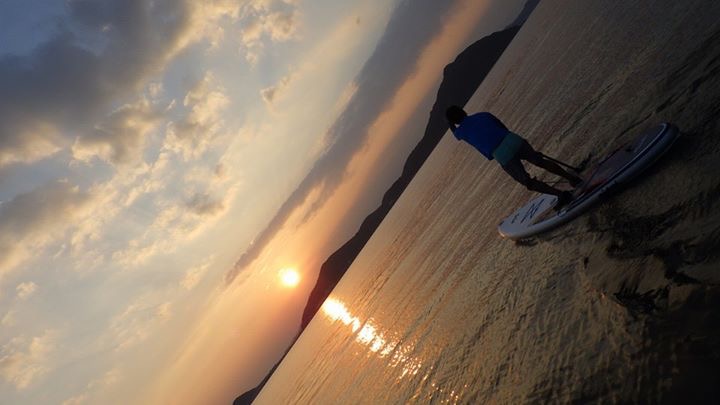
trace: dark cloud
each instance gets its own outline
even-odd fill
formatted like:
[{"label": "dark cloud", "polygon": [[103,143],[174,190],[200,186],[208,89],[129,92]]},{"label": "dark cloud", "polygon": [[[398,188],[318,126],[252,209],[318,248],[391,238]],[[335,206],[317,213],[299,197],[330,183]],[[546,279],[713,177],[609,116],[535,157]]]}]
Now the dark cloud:
[{"label": "dark cloud", "polygon": [[187,201],[186,206],[190,211],[199,216],[214,216],[224,211],[225,209],[224,201],[215,199],[211,195],[204,193],[196,193]]},{"label": "dark cloud", "polygon": [[97,156],[115,164],[125,163],[139,158],[146,134],[158,125],[163,113],[146,100],[142,100],[137,103],[125,105],[116,110],[106,117],[91,130],[86,132],[83,136],[78,138],[72,148],[74,158],[81,160],[88,160],[93,157]]},{"label": "dark cloud", "polygon": [[332,144],[328,150],[315,164],[307,176],[285,202],[268,225],[256,238],[254,242],[239,259],[225,277],[228,284],[253,261],[257,258],[265,246],[283,225],[294,210],[305,202],[312,190],[319,186],[323,187],[322,198],[313,202],[312,208],[304,215],[309,219],[339,185],[346,173],[346,167],[352,156],[360,150],[367,140],[369,127],[384,110],[402,84],[416,69],[416,61],[427,44],[438,34],[449,11],[454,6],[455,1],[417,0],[406,0],[401,3],[394,12],[378,45],[356,78],[358,89],[344,111],[329,131],[328,138]]},{"label": "dark cloud", "polygon": [[92,195],[65,181],[59,181],[47,184],[30,192],[18,195],[11,200],[0,205],[0,276],[21,260],[29,248],[36,248],[51,234],[59,229],[69,225],[93,200]]},{"label": "dark cloud", "polygon": [[[80,131],[92,126],[119,98],[126,97],[141,86],[149,75],[156,73],[183,43],[191,26],[190,14],[185,2],[162,0],[151,2],[140,0],[72,0],[67,3],[69,15],[60,25],[58,33],[26,55],[8,55],[0,57],[0,160],[0,166],[15,161],[29,161],[43,156],[32,156],[33,143],[42,141],[52,144],[68,143],[59,137],[57,132]],[[90,133],[88,137],[97,138],[97,133]]]}]

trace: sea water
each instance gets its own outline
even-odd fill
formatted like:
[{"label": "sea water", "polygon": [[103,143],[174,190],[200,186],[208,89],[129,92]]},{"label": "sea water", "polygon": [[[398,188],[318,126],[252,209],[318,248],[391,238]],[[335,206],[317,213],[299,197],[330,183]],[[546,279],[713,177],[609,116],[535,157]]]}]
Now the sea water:
[{"label": "sea water", "polygon": [[[541,151],[576,163],[608,152],[640,131],[661,121],[675,121],[685,133],[677,148],[634,186],[563,228],[519,244],[498,237],[496,224],[531,196],[490,162],[449,135],[444,138],[257,398],[259,404],[431,403],[640,402],[667,402],[694,391],[702,401],[705,389],[712,394],[712,367],[704,362],[717,331],[681,322],[688,299],[717,281],[718,257],[701,250],[720,247],[719,158],[717,115],[720,96],[720,1],[571,1],[543,0],[466,108],[469,112],[491,110]],[[717,309],[701,304],[689,313],[717,319]],[[707,352],[696,354],[683,346],[684,340],[702,341]],[[672,246],[678,246],[679,261],[671,262]],[[679,283],[677,273],[695,282]],[[547,179],[552,178],[533,169],[532,174]]]}]

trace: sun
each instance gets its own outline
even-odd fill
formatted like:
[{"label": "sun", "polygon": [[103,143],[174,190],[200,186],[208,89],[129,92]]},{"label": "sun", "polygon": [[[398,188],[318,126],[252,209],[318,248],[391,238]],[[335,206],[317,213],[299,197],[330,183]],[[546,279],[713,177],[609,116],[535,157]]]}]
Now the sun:
[{"label": "sun", "polygon": [[300,274],[296,269],[292,268],[287,268],[280,270],[279,275],[281,284],[286,287],[291,288],[295,287],[299,284],[300,280]]}]

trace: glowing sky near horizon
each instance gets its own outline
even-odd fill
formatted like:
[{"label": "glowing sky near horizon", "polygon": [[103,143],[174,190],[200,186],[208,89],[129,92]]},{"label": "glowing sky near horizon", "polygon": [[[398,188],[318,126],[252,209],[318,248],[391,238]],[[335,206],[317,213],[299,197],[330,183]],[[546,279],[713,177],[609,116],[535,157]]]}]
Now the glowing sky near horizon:
[{"label": "glowing sky near horizon", "polygon": [[[0,396],[1,403],[226,403],[262,379],[297,331],[300,315],[321,263],[357,226],[398,172],[407,152],[420,136],[443,67],[479,33],[502,29],[519,12],[523,2],[399,0],[211,0],[199,2],[187,0],[10,0],[0,3]],[[389,159],[401,162],[393,166],[382,163]]]}]

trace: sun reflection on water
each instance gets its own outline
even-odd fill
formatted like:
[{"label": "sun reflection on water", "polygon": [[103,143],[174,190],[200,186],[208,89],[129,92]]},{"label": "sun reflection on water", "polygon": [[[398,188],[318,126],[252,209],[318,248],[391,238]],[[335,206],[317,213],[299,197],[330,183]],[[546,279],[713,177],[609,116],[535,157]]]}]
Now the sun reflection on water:
[{"label": "sun reflection on water", "polygon": [[426,385],[430,392],[418,393],[414,398],[419,400],[423,395],[427,399],[431,399],[440,403],[456,404],[460,402],[462,392],[467,389],[467,385],[459,390],[444,386],[434,381],[431,377],[435,372],[435,367],[432,363],[425,366],[418,356],[413,356],[416,348],[414,344],[399,341],[399,339],[389,337],[389,333],[384,333],[374,322],[371,318],[364,322],[359,318],[351,313],[343,302],[335,298],[329,297],[322,306],[322,311],[331,322],[339,322],[349,327],[354,335],[354,341],[366,347],[380,358],[387,358],[388,367],[401,369],[396,381],[417,376],[422,369],[424,375],[418,376],[419,384]]},{"label": "sun reflection on water", "polygon": [[322,309],[325,315],[333,322],[340,322],[349,327],[355,335],[355,341],[365,346],[372,352],[381,358],[389,357],[389,367],[402,367],[402,372],[398,379],[401,379],[407,376],[416,376],[422,367],[422,363],[418,358],[411,356],[415,346],[406,344],[400,345],[398,341],[390,339],[374,324],[372,318],[363,323],[359,318],[351,314],[344,303],[334,298],[328,298],[323,304]]}]

